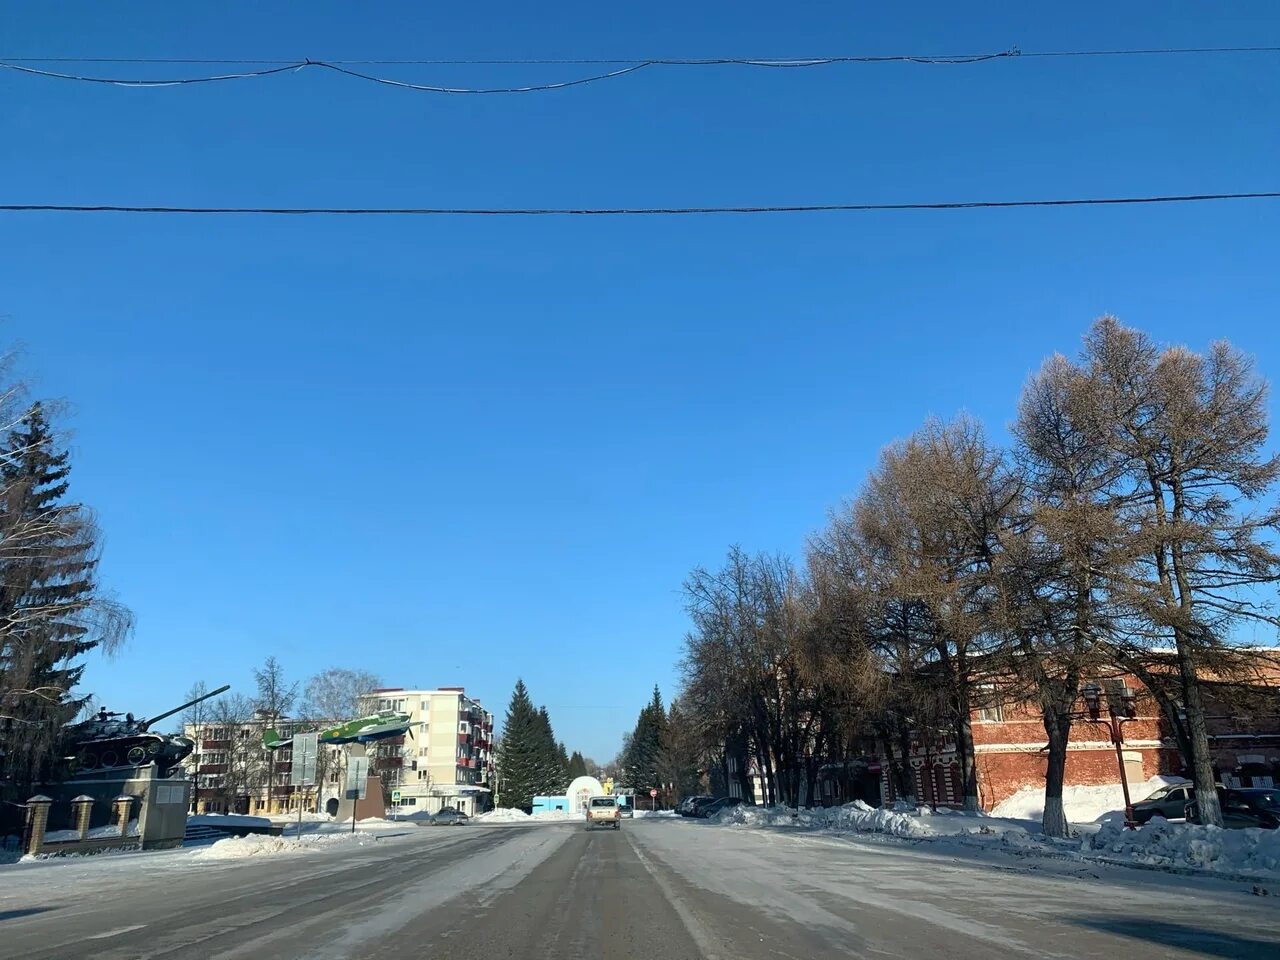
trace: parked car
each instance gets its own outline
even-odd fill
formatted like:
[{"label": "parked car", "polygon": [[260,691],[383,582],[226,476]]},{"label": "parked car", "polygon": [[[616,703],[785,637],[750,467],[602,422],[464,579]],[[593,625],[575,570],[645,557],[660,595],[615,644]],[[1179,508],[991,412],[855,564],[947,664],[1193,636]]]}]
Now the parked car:
[{"label": "parked car", "polygon": [[686,797],[679,802],[674,809],[678,815],[688,817],[693,815],[694,806],[699,803],[706,803],[713,802],[715,798],[710,796],[700,795]]},{"label": "parked car", "polygon": [[1186,805],[1194,801],[1195,795],[1194,785],[1189,782],[1181,782],[1162,787],[1144,799],[1133,804],[1133,815],[1136,822],[1141,824],[1149,821],[1153,816],[1160,816],[1168,820],[1172,820],[1184,818]]},{"label": "parked car", "polygon": [[[1224,826],[1228,828],[1251,828],[1280,829],[1280,788],[1237,788],[1219,790],[1219,800],[1222,810]],[[1187,822],[1198,823],[1199,819],[1196,806],[1192,803],[1186,807]]]},{"label": "parked car", "polygon": [[634,809],[630,803],[622,803],[620,800],[618,806],[619,806],[620,816],[623,818],[633,818],[634,814]]},{"label": "parked car", "polygon": [[598,826],[611,827],[615,830],[620,829],[621,812],[616,797],[612,796],[596,796],[589,798],[586,810],[586,825],[588,830]]},{"label": "parked car", "polygon": [[706,819],[713,818],[723,811],[744,804],[743,798],[737,797],[724,797],[714,801],[711,803],[700,806],[697,811],[696,816]]},{"label": "parked car", "polygon": [[453,807],[445,807],[429,818],[432,825],[466,825],[469,820],[469,816]]}]

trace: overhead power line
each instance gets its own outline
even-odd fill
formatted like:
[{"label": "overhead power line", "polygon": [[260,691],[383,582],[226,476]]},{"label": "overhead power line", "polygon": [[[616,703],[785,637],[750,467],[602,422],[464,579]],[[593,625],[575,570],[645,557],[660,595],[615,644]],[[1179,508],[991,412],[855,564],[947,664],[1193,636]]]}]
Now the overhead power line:
[{"label": "overhead power line", "polygon": [[377,216],[630,216],[847,212],[960,210],[1008,208],[1093,206],[1177,203],[1236,200],[1280,199],[1280,191],[1262,192],[1198,194],[1131,197],[893,203],[844,203],[789,205],[632,207],[540,207],[506,208],[452,207],[234,207],[46,204],[0,204],[0,212],[106,213],[165,215]]},{"label": "overhead power line", "polygon": [[[648,68],[741,66],[752,68],[799,69],[846,64],[907,63],[925,65],[968,65],[1001,59],[1276,53],[1280,47],[1202,47],[1023,52],[1016,48],[996,52],[943,55],[850,55],[796,58],[655,58],[630,59],[590,58],[466,59],[282,59],[278,60],[195,58],[19,57],[0,58],[0,68],[44,78],[137,88],[156,88],[252,79],[312,68],[325,69],[368,82],[410,90],[442,94],[506,94],[550,91],[613,79]],[[527,65],[531,66],[590,65],[617,68],[598,74],[558,82],[512,86],[464,87],[417,83],[370,74],[350,68],[377,65],[439,66],[444,65]],[[263,68],[202,76],[155,79],[143,77],[108,77],[52,70],[28,64],[96,64],[144,65],[209,65]]]},{"label": "overhead power line", "polygon": [[[660,57],[606,58],[585,57],[567,58],[374,58],[359,59],[313,58],[329,64],[350,66],[371,65],[622,65],[642,63],[657,65],[819,65],[848,62],[971,62],[998,56],[1014,55],[1026,58],[1236,54],[1243,53],[1280,53],[1280,46],[1231,46],[1226,47],[1142,48],[1100,50],[1022,51],[1015,49],[999,54],[985,53],[913,55],[847,55],[800,57],[727,57],[681,58]],[[0,60],[12,63],[89,63],[112,64],[281,66],[292,66],[301,61],[294,57],[266,58],[159,58],[137,57],[34,57],[0,56]]]}]

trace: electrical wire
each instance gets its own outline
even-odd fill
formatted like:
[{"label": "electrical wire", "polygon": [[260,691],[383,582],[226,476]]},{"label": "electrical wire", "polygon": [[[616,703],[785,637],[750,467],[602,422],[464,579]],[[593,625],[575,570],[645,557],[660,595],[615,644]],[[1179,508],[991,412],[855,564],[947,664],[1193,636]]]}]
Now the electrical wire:
[{"label": "electrical wire", "polygon": [[[989,59],[995,56],[1012,55],[1032,58],[1173,55],[1200,55],[1280,52],[1280,46],[1231,46],[1227,47],[1144,48],[1102,50],[1042,51],[1009,51],[1004,54],[897,55],[883,56],[752,57],[678,58],[656,57],[618,58],[490,58],[348,59],[326,58],[325,63],[345,66],[400,65],[621,65],[641,63],[656,65],[797,65],[851,62],[916,62],[959,63]],[[269,59],[233,58],[57,57],[22,57],[0,56],[0,60],[12,63],[74,63],[267,66],[293,65],[300,61],[290,57]]]},{"label": "electrical wire", "polygon": [[736,206],[650,207],[475,208],[459,207],[218,207],[48,204],[0,204],[0,212],[100,213],[211,215],[260,215],[283,216],[320,215],[347,216],[622,216],[795,213],[953,210],[1153,204],[1238,200],[1280,199],[1280,191],[1267,192],[1225,193],[1134,197],[980,201]]},{"label": "electrical wire", "polygon": [[[711,66],[738,65],[751,67],[800,68],[859,62],[907,62],[923,64],[969,64],[1019,55],[1015,49],[999,53],[937,58],[898,56],[874,57],[847,57],[794,60],[705,59],[620,61],[628,65],[605,73],[564,81],[531,85],[480,88],[452,87],[415,83],[370,74],[350,69],[351,61],[306,60],[282,63],[264,70],[186,78],[160,79],[111,78],[59,72],[23,65],[16,60],[0,60],[0,68],[40,77],[137,88],[158,88],[256,78],[313,67],[326,69],[363,81],[410,90],[441,94],[510,94],[553,91],[618,78],[649,67],[662,66]],[[234,61],[210,61],[225,65]],[[170,64],[183,61],[162,61]],[[153,61],[126,61],[136,63]]]},{"label": "electrical wire", "polygon": [[644,62],[606,73],[567,81],[538,85],[516,87],[470,88],[445,87],[411,83],[361,73],[329,62],[315,61],[306,65],[320,66],[350,77],[385,85],[419,91],[447,94],[505,94],[549,91],[582,85],[615,78],[636,72],[653,64]]},{"label": "electrical wire", "polygon": [[67,74],[27,67],[11,62],[0,62],[0,68],[43,77],[126,87],[153,88],[217,82],[264,77],[297,69],[306,64],[287,65],[256,71],[221,75],[162,80],[131,79],[96,77]]},{"label": "electrical wire", "polygon": [[[554,91],[618,78],[651,67],[689,67],[734,66],[781,69],[799,69],[854,63],[877,64],[894,62],[927,65],[969,65],[1000,59],[1031,57],[1097,57],[1280,52],[1280,47],[1203,47],[1111,50],[1023,52],[1016,48],[990,53],[951,55],[858,55],[802,58],[648,58],[632,60],[589,58],[502,59],[338,60],[285,60],[149,58],[0,58],[0,68],[38,77],[137,88],[156,88],[252,79],[314,67],[328,69],[355,79],[403,89],[440,94],[509,94]],[[620,67],[604,73],[553,83],[480,88],[456,87],[408,82],[357,71],[351,67],[372,65],[591,65]],[[169,79],[117,78],[68,73],[23,65],[35,63],[100,63],[165,65],[186,64],[261,66],[265,69],[226,74]]]}]

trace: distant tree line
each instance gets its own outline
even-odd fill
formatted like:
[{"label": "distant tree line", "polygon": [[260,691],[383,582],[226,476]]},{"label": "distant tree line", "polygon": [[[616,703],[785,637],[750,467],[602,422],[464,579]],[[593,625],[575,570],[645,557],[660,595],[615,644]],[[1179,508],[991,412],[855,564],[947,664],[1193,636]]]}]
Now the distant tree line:
[{"label": "distant tree line", "polygon": [[[1070,730],[1081,714],[1081,684],[1106,671],[1135,673],[1149,687],[1195,782],[1202,822],[1220,824],[1202,687],[1205,676],[1247,678],[1253,662],[1241,640],[1247,623],[1280,626],[1272,603],[1280,567],[1274,539],[1280,520],[1273,498],[1280,462],[1268,449],[1267,384],[1240,350],[1219,341],[1202,354],[1160,344],[1106,316],[1094,324],[1077,359],[1054,354],[1026,383],[1016,408],[1010,449],[1000,449],[972,417],[928,421],[912,435],[887,446],[855,497],[831,514],[825,527],[812,537],[802,566],[781,555],[750,555],[734,547],[721,569],[695,569],[683,585],[692,627],[685,640],[682,700],[705,755],[736,750],[759,771],[766,801],[794,804],[812,797],[821,763],[844,760],[868,736],[898,746],[904,759],[914,736],[942,735],[956,745],[966,807],[979,805],[970,712],[994,697],[1018,696],[1039,706],[1047,738],[1045,833],[1066,834],[1062,792]],[[627,745],[642,778],[654,779],[654,713]],[[914,794],[905,764],[890,771],[900,796]]]}]

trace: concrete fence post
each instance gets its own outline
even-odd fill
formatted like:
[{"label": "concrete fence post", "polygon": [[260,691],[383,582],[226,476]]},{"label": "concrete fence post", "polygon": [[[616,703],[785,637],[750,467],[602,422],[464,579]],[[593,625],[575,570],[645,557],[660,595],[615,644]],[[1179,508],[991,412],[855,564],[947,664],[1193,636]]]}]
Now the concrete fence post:
[{"label": "concrete fence post", "polygon": [[79,838],[82,842],[87,839],[90,826],[90,818],[94,799],[86,795],[81,795],[74,798],[71,802],[73,807],[75,828],[79,834]]},{"label": "concrete fence post", "polygon": [[134,797],[126,794],[122,794],[113,799],[115,810],[115,820],[119,830],[119,836],[123,838],[127,837],[129,824]]},{"label": "concrete fence post", "polygon": [[53,801],[49,796],[37,795],[28,799],[26,803],[26,819],[24,843],[24,850],[26,854],[34,856],[39,855],[42,851],[48,820],[49,809]]}]

